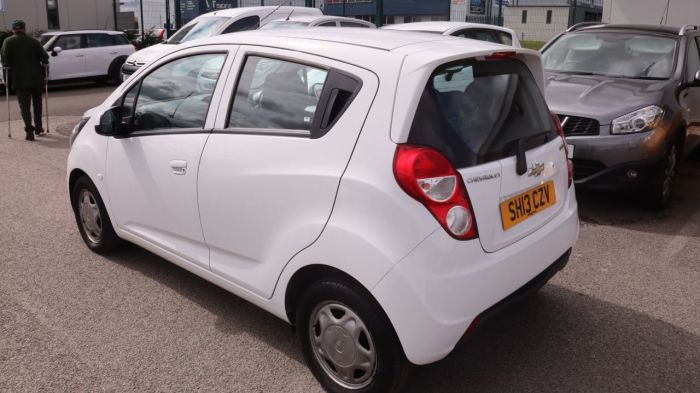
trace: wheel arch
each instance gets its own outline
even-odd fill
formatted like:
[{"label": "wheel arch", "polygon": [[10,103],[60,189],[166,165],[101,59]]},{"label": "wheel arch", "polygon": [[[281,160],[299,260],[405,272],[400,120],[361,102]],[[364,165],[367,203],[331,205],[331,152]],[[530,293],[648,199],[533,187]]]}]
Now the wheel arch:
[{"label": "wheel arch", "polygon": [[68,181],[68,189],[71,206],[75,209],[74,202],[73,188],[78,179],[84,176],[88,178],[94,185],[94,183],[88,174],[81,169],[75,167],[70,173]]}]

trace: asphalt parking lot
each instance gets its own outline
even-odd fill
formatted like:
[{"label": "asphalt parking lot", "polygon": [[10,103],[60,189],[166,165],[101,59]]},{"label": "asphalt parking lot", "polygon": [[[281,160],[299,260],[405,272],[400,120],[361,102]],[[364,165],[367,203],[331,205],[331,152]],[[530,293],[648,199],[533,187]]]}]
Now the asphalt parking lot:
[{"label": "asphalt parking lot", "polygon": [[[83,110],[102,101],[111,88],[82,86],[51,90],[55,132],[32,143],[24,142],[18,122],[13,123],[15,139],[5,139],[7,114],[0,109],[0,367],[0,392],[66,391],[259,392],[312,392],[321,390],[304,363],[293,332],[286,323],[174,265],[133,245],[107,258],[91,253],[82,243],[70,209],[65,183],[65,163],[68,152],[67,132]],[[700,151],[682,166],[671,206],[665,211],[648,211],[633,196],[579,193],[581,232],[569,265],[533,298],[486,321],[444,361],[415,369],[407,384],[407,392],[700,392]]]}]

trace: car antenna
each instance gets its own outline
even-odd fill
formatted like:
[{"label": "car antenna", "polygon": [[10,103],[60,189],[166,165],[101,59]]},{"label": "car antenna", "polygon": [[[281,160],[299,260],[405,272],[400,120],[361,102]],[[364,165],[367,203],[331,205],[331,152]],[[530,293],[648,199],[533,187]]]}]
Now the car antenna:
[{"label": "car antenna", "polygon": [[260,28],[262,22],[271,16],[284,5],[291,2],[291,0],[283,0],[269,13],[259,20],[257,24],[256,29]]},{"label": "car antenna", "polygon": [[294,11],[294,9],[293,9],[285,20],[285,21],[289,21],[289,20],[292,15]]},{"label": "car antenna", "polygon": [[664,19],[666,19],[666,23],[668,23],[668,14],[670,6],[670,0],[667,0],[667,4],[665,8],[665,11],[662,11],[662,16],[660,21],[660,25],[662,25],[664,21]]}]

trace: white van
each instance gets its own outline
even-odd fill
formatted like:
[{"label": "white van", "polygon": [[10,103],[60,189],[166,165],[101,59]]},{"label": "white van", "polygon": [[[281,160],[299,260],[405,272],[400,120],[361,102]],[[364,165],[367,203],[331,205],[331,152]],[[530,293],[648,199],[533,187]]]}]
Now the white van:
[{"label": "white van", "polygon": [[245,7],[211,12],[197,17],[178,30],[174,35],[164,42],[141,50],[128,57],[121,70],[121,81],[125,80],[141,67],[160,57],[171,50],[173,46],[186,42],[212,36],[256,29],[272,21],[291,16],[323,16],[322,12],[317,8],[297,7],[262,6],[264,7]]}]

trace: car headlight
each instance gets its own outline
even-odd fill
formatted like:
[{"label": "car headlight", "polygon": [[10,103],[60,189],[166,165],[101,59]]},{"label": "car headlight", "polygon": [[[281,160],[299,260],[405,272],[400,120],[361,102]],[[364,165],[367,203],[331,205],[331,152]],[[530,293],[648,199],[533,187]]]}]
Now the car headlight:
[{"label": "car headlight", "polygon": [[663,113],[663,109],[655,105],[652,105],[625,115],[613,120],[611,126],[611,134],[624,134],[641,132],[649,130],[656,126],[662,117]]},{"label": "car headlight", "polygon": [[70,147],[73,144],[76,138],[81,131],[85,125],[90,119],[91,118],[82,118],[79,122],[73,129],[70,136],[69,141]]}]

